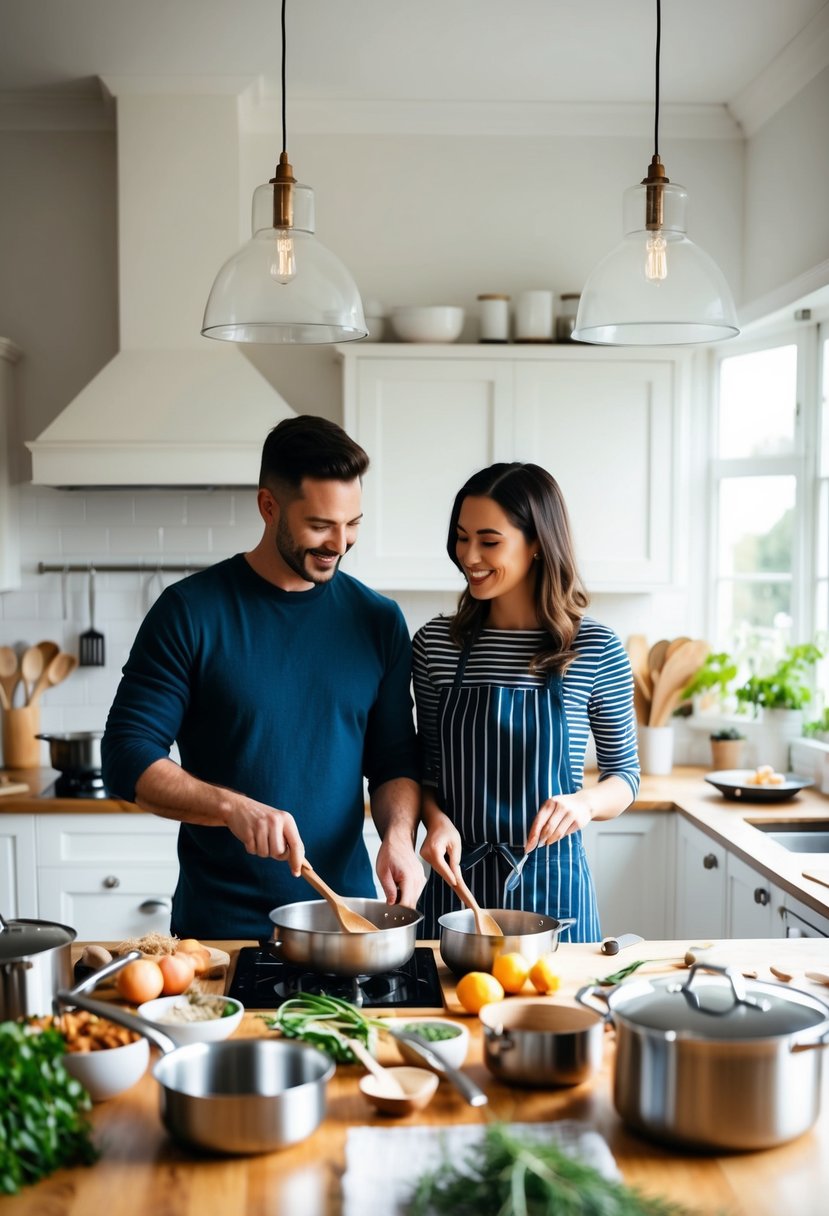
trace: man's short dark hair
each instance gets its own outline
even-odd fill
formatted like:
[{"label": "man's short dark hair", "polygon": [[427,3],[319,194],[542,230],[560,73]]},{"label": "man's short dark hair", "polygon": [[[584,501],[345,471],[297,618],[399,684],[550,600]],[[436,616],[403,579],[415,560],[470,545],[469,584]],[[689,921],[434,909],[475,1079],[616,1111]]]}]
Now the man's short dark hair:
[{"label": "man's short dark hair", "polygon": [[340,426],[322,417],[302,415],[282,421],[269,432],[263,447],[259,484],[272,490],[289,488],[293,493],[297,492],[304,478],[327,480],[352,481],[362,477],[368,468],[369,459],[366,453]]}]

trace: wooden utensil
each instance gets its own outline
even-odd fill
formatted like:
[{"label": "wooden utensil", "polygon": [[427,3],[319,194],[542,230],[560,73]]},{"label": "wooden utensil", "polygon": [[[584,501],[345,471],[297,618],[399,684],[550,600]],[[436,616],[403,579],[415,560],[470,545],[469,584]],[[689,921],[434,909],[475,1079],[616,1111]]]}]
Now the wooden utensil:
[{"label": "wooden utensil", "polygon": [[49,686],[55,686],[67,678],[78,667],[79,662],[76,657],[65,652],[58,652],[41,674],[29,698],[28,704],[33,705],[37,704],[43,691]]},{"label": "wooden utensil", "polygon": [[36,646],[43,656],[43,663],[44,669],[48,667],[52,660],[60,651],[60,647],[58,643],[50,640],[45,640],[37,642]]},{"label": "wooden utensil", "polygon": [[708,643],[703,640],[684,642],[664,664],[659,676],[651,706],[649,725],[655,727],[666,725],[672,713],[679,703],[682,690],[702,665],[710,649]]},{"label": "wooden utensil", "polygon": [[340,1035],[341,1040],[377,1080],[384,1093],[391,1097],[404,1098],[409,1096],[395,1076],[385,1068],[376,1060],[362,1043],[357,1040]]},{"label": "wooden utensil", "polygon": [[495,919],[487,912],[481,909],[473,894],[460,876],[456,876],[456,885],[455,890],[461,899],[473,913],[476,931],[479,935],[494,936],[504,936],[503,930]]},{"label": "wooden utensil", "polygon": [[683,644],[692,640],[690,637],[681,636],[670,641],[664,656],[664,661],[666,661]]},{"label": "wooden utensil", "polygon": [[20,661],[20,669],[25,691],[25,703],[29,706],[36,685],[44,670],[43,655],[38,647],[32,646],[25,650]]},{"label": "wooden utensil", "polygon": [[0,685],[4,699],[2,703],[5,709],[12,708],[15,690],[21,678],[20,673],[18,658],[14,650],[8,646],[0,646]]},{"label": "wooden utensil", "polygon": [[653,690],[648,664],[649,652],[645,636],[633,634],[628,637],[626,647],[631,666],[634,683],[634,704],[637,721],[643,725],[648,724]]},{"label": "wooden utensil", "polygon": [[654,672],[660,673],[664,665],[667,651],[670,644],[669,640],[665,639],[661,639],[653,644],[650,649],[648,656],[648,669],[652,677]]},{"label": "wooden utensil", "polygon": [[304,860],[302,864],[302,876],[322,895],[332,908],[343,930],[350,933],[378,932],[378,927],[364,917],[350,908],[342,897],[336,893],[316,872],[308,861]]},{"label": "wooden utensil", "polygon": [[94,628],[95,611],[95,570],[90,565],[89,574],[89,606],[90,628],[79,636],[79,663],[83,666],[105,666],[105,636]]}]

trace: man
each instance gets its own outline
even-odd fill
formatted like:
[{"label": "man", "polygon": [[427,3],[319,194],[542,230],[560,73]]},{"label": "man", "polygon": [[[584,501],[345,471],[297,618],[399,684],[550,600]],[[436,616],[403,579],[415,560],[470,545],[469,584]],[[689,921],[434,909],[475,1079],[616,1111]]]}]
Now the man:
[{"label": "man", "polygon": [[[342,895],[374,897],[371,867],[363,842],[363,775],[368,778],[372,813],[382,839],[376,870],[388,900],[414,907],[425,879],[414,849],[419,803],[419,773],[410,694],[410,640],[399,607],[339,570],[340,561],[356,540],[361,514],[361,479],[368,466],[367,454],[336,425],[321,418],[302,416],[283,421],[271,431],[264,443],[257,500],[265,531],[257,546],[167,588],[141,625],[109,716],[102,746],[104,780],[109,791],[163,817],[179,820],[179,881],[173,898],[172,931],[180,936],[256,939],[271,935],[270,909],[317,896],[299,874],[305,851],[313,867]],[[173,740],[178,741],[181,767],[168,758]]]}]

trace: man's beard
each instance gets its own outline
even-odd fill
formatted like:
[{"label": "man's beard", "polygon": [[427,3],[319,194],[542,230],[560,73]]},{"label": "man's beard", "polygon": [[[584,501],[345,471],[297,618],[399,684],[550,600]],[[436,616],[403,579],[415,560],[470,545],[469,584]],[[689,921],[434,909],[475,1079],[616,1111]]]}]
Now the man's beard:
[{"label": "man's beard", "polygon": [[277,525],[276,542],[276,548],[285,564],[297,575],[305,581],[315,584],[323,584],[329,582],[335,576],[343,555],[339,556],[337,562],[328,571],[322,572],[309,569],[306,564],[308,554],[316,553],[327,556],[332,556],[331,552],[323,549],[315,549],[305,550],[296,546],[288,526],[281,517]]}]

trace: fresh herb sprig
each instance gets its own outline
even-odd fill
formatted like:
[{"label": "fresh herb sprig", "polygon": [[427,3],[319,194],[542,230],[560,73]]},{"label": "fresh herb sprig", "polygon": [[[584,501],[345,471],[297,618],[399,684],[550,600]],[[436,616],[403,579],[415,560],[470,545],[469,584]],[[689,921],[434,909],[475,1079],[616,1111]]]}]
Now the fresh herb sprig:
[{"label": "fresh herb sprig", "polygon": [[354,1063],[356,1059],[351,1050],[342,1041],[344,1037],[360,1041],[369,1050],[373,1050],[377,1030],[386,1026],[382,1020],[367,1018],[353,1003],[332,996],[313,994],[305,994],[285,1001],[273,1015],[263,1015],[263,1019],[270,1028],[278,1030],[287,1037],[300,1039],[320,1049],[337,1062]]},{"label": "fresh herb sprig", "polygon": [[61,1066],[66,1044],[57,1029],[35,1030],[20,1023],[8,1021],[0,1023],[0,1193],[11,1194],[65,1166],[92,1163],[99,1155],[91,1140],[91,1126],[85,1116],[91,1105],[87,1091]]},{"label": "fresh herb sprig", "polygon": [[621,1183],[608,1179],[597,1170],[553,1144],[522,1142],[502,1125],[495,1123],[486,1128],[482,1140],[471,1148],[460,1165],[447,1160],[436,1170],[421,1177],[406,1210],[408,1216],[577,1216],[687,1216],[687,1209],[661,1198],[650,1198]]}]

